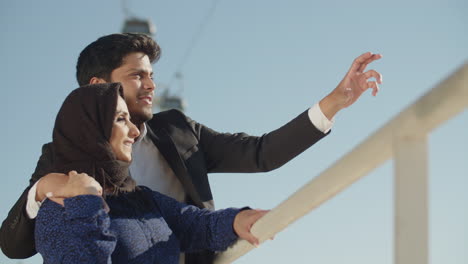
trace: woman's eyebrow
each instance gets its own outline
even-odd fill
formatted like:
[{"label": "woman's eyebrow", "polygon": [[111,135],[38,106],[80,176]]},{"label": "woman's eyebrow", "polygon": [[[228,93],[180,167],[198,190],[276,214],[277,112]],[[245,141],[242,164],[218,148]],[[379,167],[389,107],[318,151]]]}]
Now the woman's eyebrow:
[{"label": "woman's eyebrow", "polygon": [[129,113],[127,111],[117,110],[115,115],[118,115],[122,114],[126,116],[129,116]]}]

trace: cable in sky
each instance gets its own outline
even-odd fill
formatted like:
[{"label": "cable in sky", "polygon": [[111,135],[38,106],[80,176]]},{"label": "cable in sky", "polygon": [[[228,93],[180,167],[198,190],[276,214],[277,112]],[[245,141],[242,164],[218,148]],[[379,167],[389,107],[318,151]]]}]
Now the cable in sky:
[{"label": "cable in sky", "polygon": [[171,78],[169,82],[169,86],[170,88],[174,80],[185,64],[190,56],[196,43],[199,39],[204,29],[207,25],[209,21],[212,17],[215,12],[219,0],[213,0],[210,8],[200,24],[199,28],[193,36],[186,51],[183,56]]}]

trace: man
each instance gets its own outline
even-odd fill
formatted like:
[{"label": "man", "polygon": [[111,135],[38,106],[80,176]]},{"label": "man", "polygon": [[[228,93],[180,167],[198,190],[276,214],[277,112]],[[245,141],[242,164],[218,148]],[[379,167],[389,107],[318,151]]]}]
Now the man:
[{"label": "man", "polygon": [[[214,209],[213,200],[207,175],[211,172],[264,172],[278,168],[311,146],[327,134],[331,127],[333,118],[338,111],[353,104],[365,90],[371,88],[375,97],[382,79],[380,74],[374,70],[364,71],[367,65],[373,61],[381,58],[379,54],[365,53],[357,58],[344,78],[335,89],[318,103],[283,126],[260,137],[249,136],[243,133],[233,134],[219,133],[186,117],[183,113],[173,110],[152,114],[152,105],[155,87],[152,77],[152,63],[156,62],[160,55],[160,47],[147,35],[127,33],[104,36],[89,45],[81,52],[77,65],[77,78],[80,85],[109,82],[119,82],[123,85],[125,97],[133,122],[140,128],[141,134],[134,146],[133,157],[130,173],[139,185],[145,185],[153,189],[182,201],[204,208]],[[10,258],[26,258],[35,254],[34,239],[34,219],[42,200],[50,193],[55,196],[60,196],[60,189],[54,189],[53,179],[46,174],[53,171],[52,149],[50,143],[44,145],[35,171],[31,178],[30,183],[1,226],[0,235],[0,244],[3,252]],[[198,254],[187,254],[185,263],[211,263],[213,256],[212,252],[205,252]]]}]

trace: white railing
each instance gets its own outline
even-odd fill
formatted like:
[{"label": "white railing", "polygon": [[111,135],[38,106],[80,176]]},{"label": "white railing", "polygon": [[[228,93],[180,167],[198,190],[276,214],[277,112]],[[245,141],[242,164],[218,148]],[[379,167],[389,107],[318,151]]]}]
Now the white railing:
[{"label": "white railing", "polygon": [[[462,67],[403,111],[329,168],[309,182],[259,220],[252,228],[252,233],[262,242],[272,237],[292,223],[323,203],[388,160],[394,158],[395,172],[395,264],[428,264],[428,215],[427,192],[427,135],[444,122],[468,108],[468,63],[465,63]],[[215,264],[231,263],[254,248],[246,241],[240,240],[226,251],[218,254]]]}]

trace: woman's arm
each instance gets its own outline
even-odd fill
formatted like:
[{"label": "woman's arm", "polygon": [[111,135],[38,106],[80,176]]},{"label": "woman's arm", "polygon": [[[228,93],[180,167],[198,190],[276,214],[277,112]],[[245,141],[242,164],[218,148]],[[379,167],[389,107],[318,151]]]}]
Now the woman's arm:
[{"label": "woman's arm", "polygon": [[248,240],[251,244],[258,244],[258,240],[250,233],[251,226],[262,216],[268,211],[258,210],[228,208],[223,210],[211,211],[207,209],[201,209],[194,206],[184,204],[157,192],[153,192],[153,197],[159,207],[164,218],[170,227],[181,242],[181,250],[185,252],[197,251],[207,249],[214,251],[222,251],[236,241],[238,237]]},{"label": "woman's arm", "polygon": [[64,199],[64,206],[47,199],[41,207],[36,220],[35,237],[37,251],[42,255],[45,263],[111,263],[111,255],[115,248],[116,244],[116,236],[110,232],[110,219],[104,208],[104,202],[101,197],[94,195],[80,195],[75,197]]},{"label": "woman's arm", "polygon": [[109,231],[110,223],[110,219],[106,211],[105,203],[101,196],[102,194],[102,188],[93,178],[83,173],[79,174],[75,171],[71,171],[68,176],[63,174],[57,174],[50,176],[54,178],[55,186],[50,187],[55,187],[60,186],[53,195],[59,198],[51,198],[55,201],[49,199],[44,202],[39,211],[36,221],[35,234],[36,246],[37,250],[43,257],[46,263],[111,263],[110,257],[116,245],[116,237]]}]

